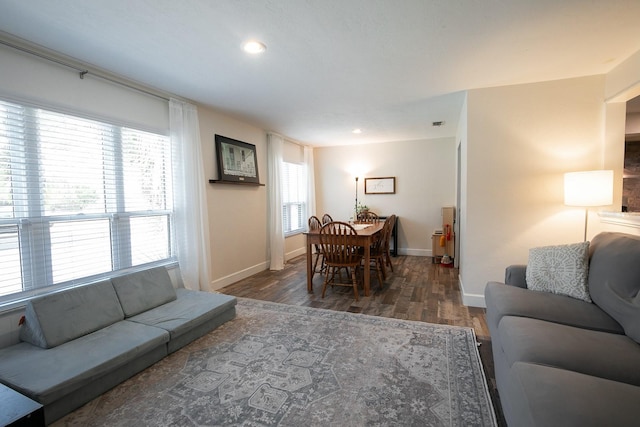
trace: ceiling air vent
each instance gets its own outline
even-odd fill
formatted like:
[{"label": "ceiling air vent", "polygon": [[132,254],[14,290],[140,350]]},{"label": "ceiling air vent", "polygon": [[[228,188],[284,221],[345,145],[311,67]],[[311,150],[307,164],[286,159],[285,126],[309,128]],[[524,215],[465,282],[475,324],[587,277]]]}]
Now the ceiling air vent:
[{"label": "ceiling air vent", "polygon": [[443,121],[433,121],[432,124],[433,127],[438,127],[443,126],[445,122]]}]

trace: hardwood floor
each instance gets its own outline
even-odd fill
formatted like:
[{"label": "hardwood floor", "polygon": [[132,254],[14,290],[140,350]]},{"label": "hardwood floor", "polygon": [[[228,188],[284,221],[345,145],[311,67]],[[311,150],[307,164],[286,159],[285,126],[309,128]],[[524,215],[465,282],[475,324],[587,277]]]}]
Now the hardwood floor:
[{"label": "hardwood floor", "polygon": [[308,293],[306,287],[306,256],[302,255],[287,262],[284,269],[280,271],[271,271],[267,270],[218,290],[226,294],[242,297],[288,304],[343,311],[386,317],[474,328],[478,340],[480,344],[479,351],[499,427],[506,426],[502,412],[496,387],[490,337],[483,308],[463,306],[458,283],[458,270],[433,263],[430,257],[403,256],[393,257],[394,272],[389,271],[382,289],[373,273],[371,280],[371,296],[365,297],[361,288],[359,301],[355,301],[352,288],[338,286],[328,289],[325,298],[321,298],[323,278],[317,273],[313,280],[313,294]]},{"label": "hardwood floor", "polygon": [[318,273],[313,278],[313,294],[309,294],[306,289],[306,256],[300,256],[286,263],[284,270],[278,271],[265,271],[221,289],[219,291],[226,294],[287,304],[298,305],[379,316],[474,328],[477,336],[480,340],[489,339],[489,334],[485,319],[485,312],[483,308],[469,307],[462,305],[458,281],[457,269],[445,267],[439,264],[433,264],[431,257],[399,256],[393,258],[394,272],[387,275],[384,285],[381,289],[374,273],[371,284],[372,294],[366,298],[361,288],[359,301],[355,302],[352,289],[340,287],[328,288],[325,299],[321,298],[322,278]]}]

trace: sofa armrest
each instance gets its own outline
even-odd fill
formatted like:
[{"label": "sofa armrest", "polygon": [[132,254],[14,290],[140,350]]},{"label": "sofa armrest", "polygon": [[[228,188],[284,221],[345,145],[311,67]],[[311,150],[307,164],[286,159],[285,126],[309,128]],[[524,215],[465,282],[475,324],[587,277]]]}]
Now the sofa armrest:
[{"label": "sofa armrest", "polygon": [[526,265],[511,265],[506,268],[505,273],[505,284],[522,288],[527,288],[526,279]]}]

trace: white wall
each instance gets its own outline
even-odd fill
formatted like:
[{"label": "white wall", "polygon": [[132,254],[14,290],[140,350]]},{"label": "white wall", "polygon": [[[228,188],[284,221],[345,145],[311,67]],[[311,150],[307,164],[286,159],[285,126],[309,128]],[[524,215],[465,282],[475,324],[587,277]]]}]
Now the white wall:
[{"label": "white wall", "polygon": [[526,263],[530,247],[581,241],[583,237],[584,209],[563,206],[563,174],[567,172],[602,168],[604,161],[604,75],[566,80],[504,87],[472,90],[468,92],[467,106],[466,175],[463,185],[466,202],[462,213],[464,226],[460,278],[465,304],[484,305],[484,287],[489,280],[503,281],[505,266],[516,263]]},{"label": "white wall", "polygon": [[[441,228],[441,207],[455,205],[455,187],[456,147],[454,138],[441,138],[432,140],[400,141],[366,145],[316,148],[314,152],[315,161],[317,214],[329,213],[336,220],[349,220],[355,209],[355,170],[359,171],[358,200],[380,215],[398,214],[398,249],[401,254],[431,256],[431,235],[434,229]],[[365,177],[396,177],[396,194],[364,194],[364,181]]]},{"label": "white wall", "polygon": [[591,209],[587,239],[602,231],[610,231],[640,234],[640,222],[637,218],[601,219],[598,210],[620,211],[622,192],[622,175],[624,160],[625,102],[640,94],[640,50],[605,76],[597,76],[534,84],[472,90],[467,93],[466,111],[462,112],[458,135],[462,148],[462,199],[460,209],[461,243],[460,283],[465,304],[484,306],[484,288],[487,281],[504,279],[504,268],[510,264],[527,262],[529,247],[579,241],[583,238],[584,210],[563,205],[563,176],[564,172],[595,169],[614,169],[614,204],[609,207]]},{"label": "white wall", "polygon": [[625,133],[630,134],[640,134],[640,113],[630,113],[626,115],[626,120]]},{"label": "white wall", "polygon": [[16,50],[0,44],[0,94],[5,98],[18,100],[81,114],[86,117],[102,119],[124,125],[132,124],[137,128],[168,134],[169,130],[169,111],[167,101],[148,95],[112,84],[88,74],[81,80],[78,73],[70,69]]},{"label": "white wall", "polygon": [[[218,289],[267,268],[267,193],[266,186],[251,186],[227,184],[208,184],[207,198],[209,213],[209,224],[211,236],[212,280],[211,289]],[[266,133],[262,129],[234,119],[203,106],[198,106],[204,168],[207,179],[217,179],[218,175],[216,162],[214,136],[218,134],[252,144],[256,146],[260,182],[266,184],[267,175],[266,148]]]},{"label": "white wall", "polygon": [[467,232],[467,217],[466,213],[468,196],[467,192],[468,188],[467,184],[468,180],[467,174],[468,160],[468,136],[467,132],[468,126],[468,118],[467,107],[468,101],[466,93],[459,121],[456,138],[457,147],[460,151],[460,170],[458,174],[460,181],[458,184],[460,194],[457,195],[458,199],[457,213],[456,248],[457,254],[455,262],[458,268],[464,263],[467,258],[467,246],[465,245]]},{"label": "white wall", "polygon": [[638,51],[625,60],[606,75],[605,97],[608,102],[625,102],[635,97],[640,95],[640,49]]},{"label": "white wall", "polygon": [[[169,134],[168,103],[158,98],[122,88],[90,76],[80,79],[77,73],[68,69],[0,45],[0,96],[10,100],[27,102],[46,107],[55,107],[59,110],[80,113],[84,116],[118,123],[124,125],[134,125],[138,128],[155,131],[165,134]],[[24,311],[23,307],[0,313],[0,348],[18,342],[19,327],[18,322]]]},{"label": "white wall", "polygon": [[[502,280],[506,265],[526,261],[529,248],[536,245],[575,241],[582,239],[583,211],[562,204],[562,176],[564,172],[605,167],[614,169],[621,188],[621,146],[620,135],[624,136],[624,101],[640,93],[640,56],[639,52],[606,76],[469,91],[456,138],[391,142],[363,146],[319,148],[315,150],[317,213],[331,212],[335,219],[348,219],[354,207],[355,187],[352,171],[360,167],[359,199],[379,214],[399,214],[399,247],[402,254],[431,255],[431,232],[440,226],[440,207],[455,204],[456,148],[460,143],[462,152],[460,221],[461,260],[460,280],[465,304],[482,306],[484,287],[488,280]],[[125,123],[133,122],[151,130],[168,132],[168,107],[166,102],[88,76],[82,81],[75,72],[0,46],[0,95],[45,103],[74,111],[84,111],[93,116]],[[266,187],[247,187],[209,184],[207,194],[210,217],[213,288],[217,289],[265,269],[268,263]],[[257,145],[260,180],[266,184],[266,134],[264,130],[199,105],[199,114],[206,179],[216,177],[213,135],[220,134]],[[395,176],[397,180],[396,195],[363,195],[363,177]],[[15,340],[17,313],[0,318],[0,346],[7,340]],[[590,214],[589,237],[601,230],[638,231],[624,226],[601,224],[596,214]],[[290,257],[299,253],[305,244],[301,235],[286,240],[286,250]],[[615,197],[619,205],[620,190]]]},{"label": "white wall", "polygon": [[[260,182],[266,186],[251,186],[228,184],[209,184],[207,194],[211,239],[212,289],[218,289],[267,269],[269,264],[267,209],[268,204],[267,191],[267,138],[264,130],[201,105],[198,107],[204,167],[207,180],[219,178],[216,164],[214,136],[218,134],[252,144],[256,146]],[[305,240],[303,235],[295,235],[285,239],[286,259],[303,254],[305,249]]]},{"label": "white wall", "polygon": [[[81,80],[76,72],[67,68],[0,45],[0,95],[5,98],[51,107],[109,121],[166,134],[169,134],[168,101],[126,88],[89,76]],[[266,209],[266,187],[208,184],[207,191],[211,237],[212,288],[216,289],[265,269],[268,264]],[[219,113],[207,107],[198,106],[206,180],[217,177],[214,137],[216,133],[257,145],[258,165],[261,181],[266,183],[266,134],[264,130]],[[0,347],[17,341],[17,322],[23,310],[18,310],[0,315]],[[300,239],[299,247],[304,247],[304,242]]]},{"label": "white wall", "polygon": [[[0,45],[0,95],[6,98],[32,102],[39,105],[54,106],[61,109],[116,122],[168,134],[168,104],[166,100],[121,87],[88,75],[83,79],[73,70]],[[212,288],[216,289],[264,269],[268,266],[266,208],[266,187],[209,184],[207,195],[210,218],[212,266]],[[266,132],[262,129],[240,121],[203,106],[198,106],[206,180],[217,177],[214,137],[216,133],[256,145],[261,183],[266,183]],[[293,252],[298,245],[290,244]]]}]

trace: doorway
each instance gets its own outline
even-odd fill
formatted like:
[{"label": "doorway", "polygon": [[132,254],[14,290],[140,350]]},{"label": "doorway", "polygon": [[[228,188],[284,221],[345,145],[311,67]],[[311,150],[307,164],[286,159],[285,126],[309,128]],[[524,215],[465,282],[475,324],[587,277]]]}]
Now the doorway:
[{"label": "doorway", "polygon": [[623,185],[622,212],[640,212],[640,96],[630,99],[626,104],[625,144]]},{"label": "doorway", "polygon": [[458,268],[461,264],[461,253],[460,249],[461,245],[460,243],[462,237],[460,231],[461,205],[461,181],[462,177],[461,173],[462,167],[462,157],[461,150],[462,142],[460,141],[457,147],[456,190],[456,208],[454,224],[454,235],[456,236],[454,244],[454,252],[456,255],[454,258],[454,267]]}]

